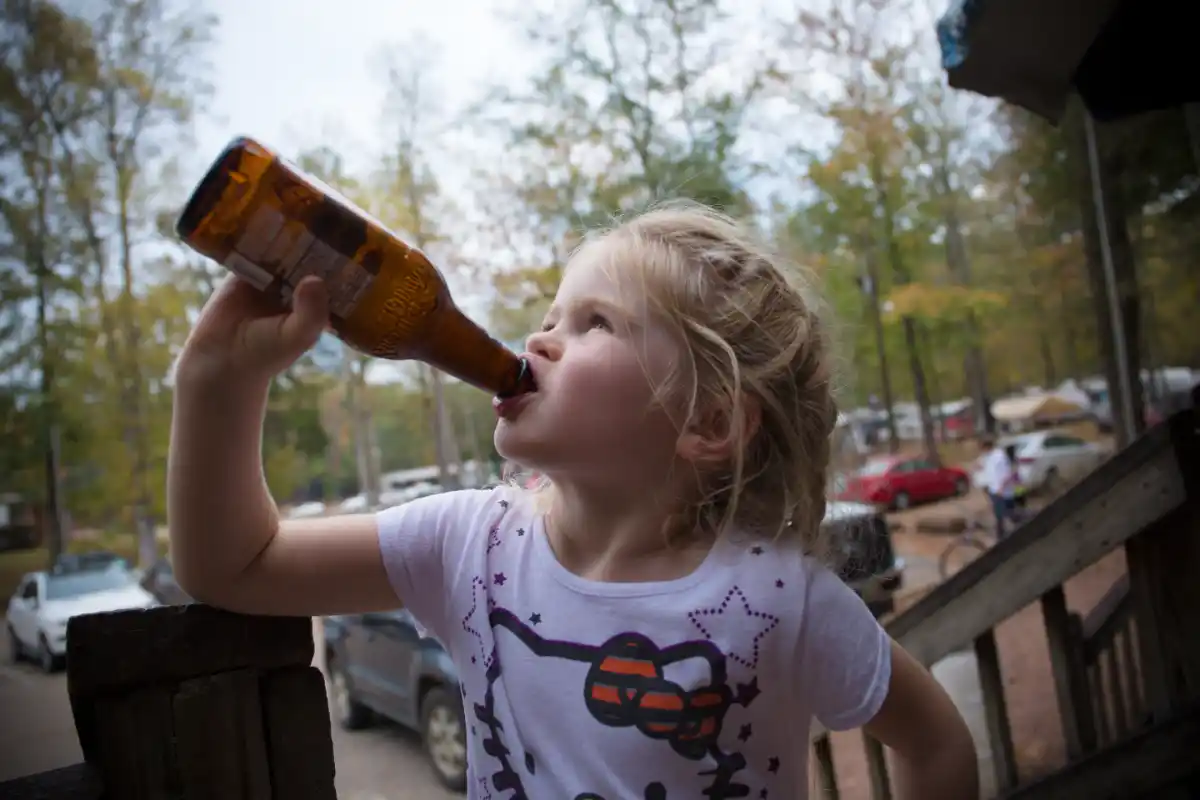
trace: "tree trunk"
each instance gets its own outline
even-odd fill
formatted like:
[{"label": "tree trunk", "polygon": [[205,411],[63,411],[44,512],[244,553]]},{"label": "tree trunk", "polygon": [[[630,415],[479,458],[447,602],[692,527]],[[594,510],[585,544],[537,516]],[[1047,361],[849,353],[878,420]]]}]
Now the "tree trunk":
[{"label": "tree trunk", "polygon": [[1047,332],[1044,330],[1038,333],[1039,354],[1042,361],[1044,386],[1048,389],[1055,387],[1058,382],[1056,366],[1051,341]]},{"label": "tree trunk", "polygon": [[461,483],[461,461],[453,428],[453,418],[447,407],[444,386],[444,379],[440,371],[435,368],[430,368],[431,385],[433,398],[435,424],[434,428],[435,438],[435,449],[439,474],[439,481],[445,490],[460,488]]},{"label": "tree trunk", "polygon": [[930,409],[930,401],[925,372],[921,362],[915,320],[906,315],[902,320],[904,335],[913,381],[915,400],[918,406],[921,426],[922,439],[926,457],[940,466],[940,457],[936,443],[934,425]]},{"label": "tree trunk", "polygon": [[945,415],[942,411],[941,405],[946,399],[942,391],[930,335],[929,326],[918,323],[918,328],[923,362],[930,366],[928,374],[929,402],[931,409],[931,414],[936,426],[936,440],[943,442],[947,441]]},{"label": "tree trunk", "polygon": [[879,366],[879,378],[882,401],[886,411],[886,428],[889,434],[888,443],[888,451],[893,454],[898,451],[899,441],[894,416],[894,397],[890,378],[884,326],[879,305],[878,289],[879,281],[875,245],[869,241],[865,248],[866,275],[863,288],[867,297],[867,308],[874,332],[876,350]]},{"label": "tree trunk", "polygon": [[[976,429],[988,429],[988,422],[991,418],[985,409],[988,395],[986,364],[980,343],[981,334],[978,322],[973,312],[968,311],[963,327],[968,344],[963,361],[964,373],[975,412]],[[957,200],[950,182],[948,168],[939,169],[946,229],[946,252],[948,271],[957,284],[964,287],[970,285],[970,265],[957,208]]]},{"label": "tree trunk", "polygon": [[39,401],[41,416],[40,423],[44,460],[45,526],[44,531],[51,563],[62,553],[64,544],[60,494],[58,438],[58,406],[56,401],[53,357],[50,352],[48,309],[49,299],[48,294],[49,266],[46,262],[45,237],[48,236],[44,193],[39,191],[38,208],[38,230],[35,236],[36,251],[33,255],[37,299],[36,316],[39,365],[40,369]]},{"label": "tree trunk", "polygon": [[343,367],[346,378],[346,404],[351,426],[351,434],[354,451],[358,489],[365,498],[368,509],[378,505],[380,482],[372,467],[373,458],[371,429],[373,421],[367,404],[365,378],[367,359],[359,357],[345,348]]}]

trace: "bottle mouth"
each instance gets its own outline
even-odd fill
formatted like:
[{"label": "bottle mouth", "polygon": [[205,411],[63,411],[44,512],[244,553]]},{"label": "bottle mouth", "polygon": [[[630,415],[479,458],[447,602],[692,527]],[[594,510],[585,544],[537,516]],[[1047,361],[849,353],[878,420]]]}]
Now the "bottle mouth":
[{"label": "bottle mouth", "polygon": [[511,391],[496,395],[496,400],[506,400],[538,391],[532,369],[527,358],[519,357],[519,370]]}]

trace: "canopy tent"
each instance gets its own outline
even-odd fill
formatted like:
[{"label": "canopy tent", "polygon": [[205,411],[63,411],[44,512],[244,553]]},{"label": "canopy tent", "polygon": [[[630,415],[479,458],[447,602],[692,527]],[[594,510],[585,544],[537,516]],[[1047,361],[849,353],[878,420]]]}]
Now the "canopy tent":
[{"label": "canopy tent", "polygon": [[994,402],[991,409],[995,420],[1006,423],[1034,423],[1051,422],[1080,416],[1085,413],[1084,407],[1067,399],[1051,394],[1004,398]]},{"label": "canopy tent", "polygon": [[1088,112],[1083,115],[1089,166],[1118,382],[1116,389],[1124,430],[1134,432],[1134,385],[1114,265],[1094,119],[1109,120],[1157,109],[1184,106],[1193,148],[1200,168],[1200,69],[1195,54],[1197,3],[1193,0],[955,0],[936,26],[943,60],[951,86],[1006,100],[1058,123],[1073,92],[1081,97]]}]

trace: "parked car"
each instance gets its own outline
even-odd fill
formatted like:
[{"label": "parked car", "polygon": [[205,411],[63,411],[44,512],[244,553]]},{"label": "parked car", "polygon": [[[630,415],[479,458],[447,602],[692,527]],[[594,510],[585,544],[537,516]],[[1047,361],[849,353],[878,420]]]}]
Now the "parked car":
[{"label": "parked car", "polygon": [[65,553],[57,556],[51,568],[54,573],[65,573],[107,569],[132,570],[132,566],[127,559],[115,553],[100,550],[83,553]]},{"label": "parked car", "polygon": [[449,789],[461,792],[466,788],[466,741],[464,715],[457,673],[448,654],[436,639],[422,635],[409,611],[403,609],[386,612],[324,617],[326,665],[331,685],[330,695],[334,720],[348,731],[368,726],[378,716],[418,732],[436,777]]},{"label": "parked car", "polygon": [[162,605],[187,605],[195,602],[178,584],[173,573],[173,567],[167,559],[163,558],[158,560],[146,570],[140,581],[140,585]]},{"label": "parked car", "polygon": [[1018,475],[1023,486],[1030,491],[1039,491],[1052,494],[1080,480],[1102,463],[1107,456],[1107,451],[1097,443],[1052,430],[1033,432],[999,440],[998,447],[1015,446],[1018,463]]},{"label": "parked car", "polygon": [[894,595],[902,588],[904,562],[895,555],[886,516],[875,507],[862,504],[836,501],[828,503],[824,522],[825,532],[828,537],[832,566],[843,580],[861,597],[876,617],[894,610]]},{"label": "parked car", "polygon": [[31,657],[48,673],[59,669],[66,655],[67,625],[70,618],[78,615],[157,606],[155,598],[137,583],[135,573],[118,568],[34,572],[24,575],[8,605],[6,623],[11,658],[15,660]]},{"label": "parked car", "polygon": [[870,459],[863,467],[845,479],[844,485],[835,495],[836,499],[902,510],[919,503],[935,501],[951,497],[965,495],[970,489],[970,480],[967,472],[956,467],[938,466],[923,457],[882,456]]}]

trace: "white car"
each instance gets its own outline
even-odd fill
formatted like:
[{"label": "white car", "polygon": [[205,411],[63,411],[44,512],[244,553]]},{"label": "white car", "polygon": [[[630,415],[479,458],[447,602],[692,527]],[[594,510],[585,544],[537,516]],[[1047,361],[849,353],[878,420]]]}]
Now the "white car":
[{"label": "white car", "polygon": [[137,574],[126,569],[115,567],[106,569],[77,570],[61,572],[36,572],[25,575],[8,604],[6,623],[11,658],[16,661],[26,657],[34,659],[44,671],[51,672],[59,668],[66,654],[66,632],[68,619],[78,615],[130,609],[154,607],[158,604],[154,597],[137,583]]},{"label": "white car", "polygon": [[1002,448],[1015,444],[1018,463],[1018,474],[1023,485],[1032,490],[1056,491],[1079,481],[1102,463],[1108,456],[1107,450],[1093,442],[1052,430],[1029,433],[1001,440],[997,445]]}]

